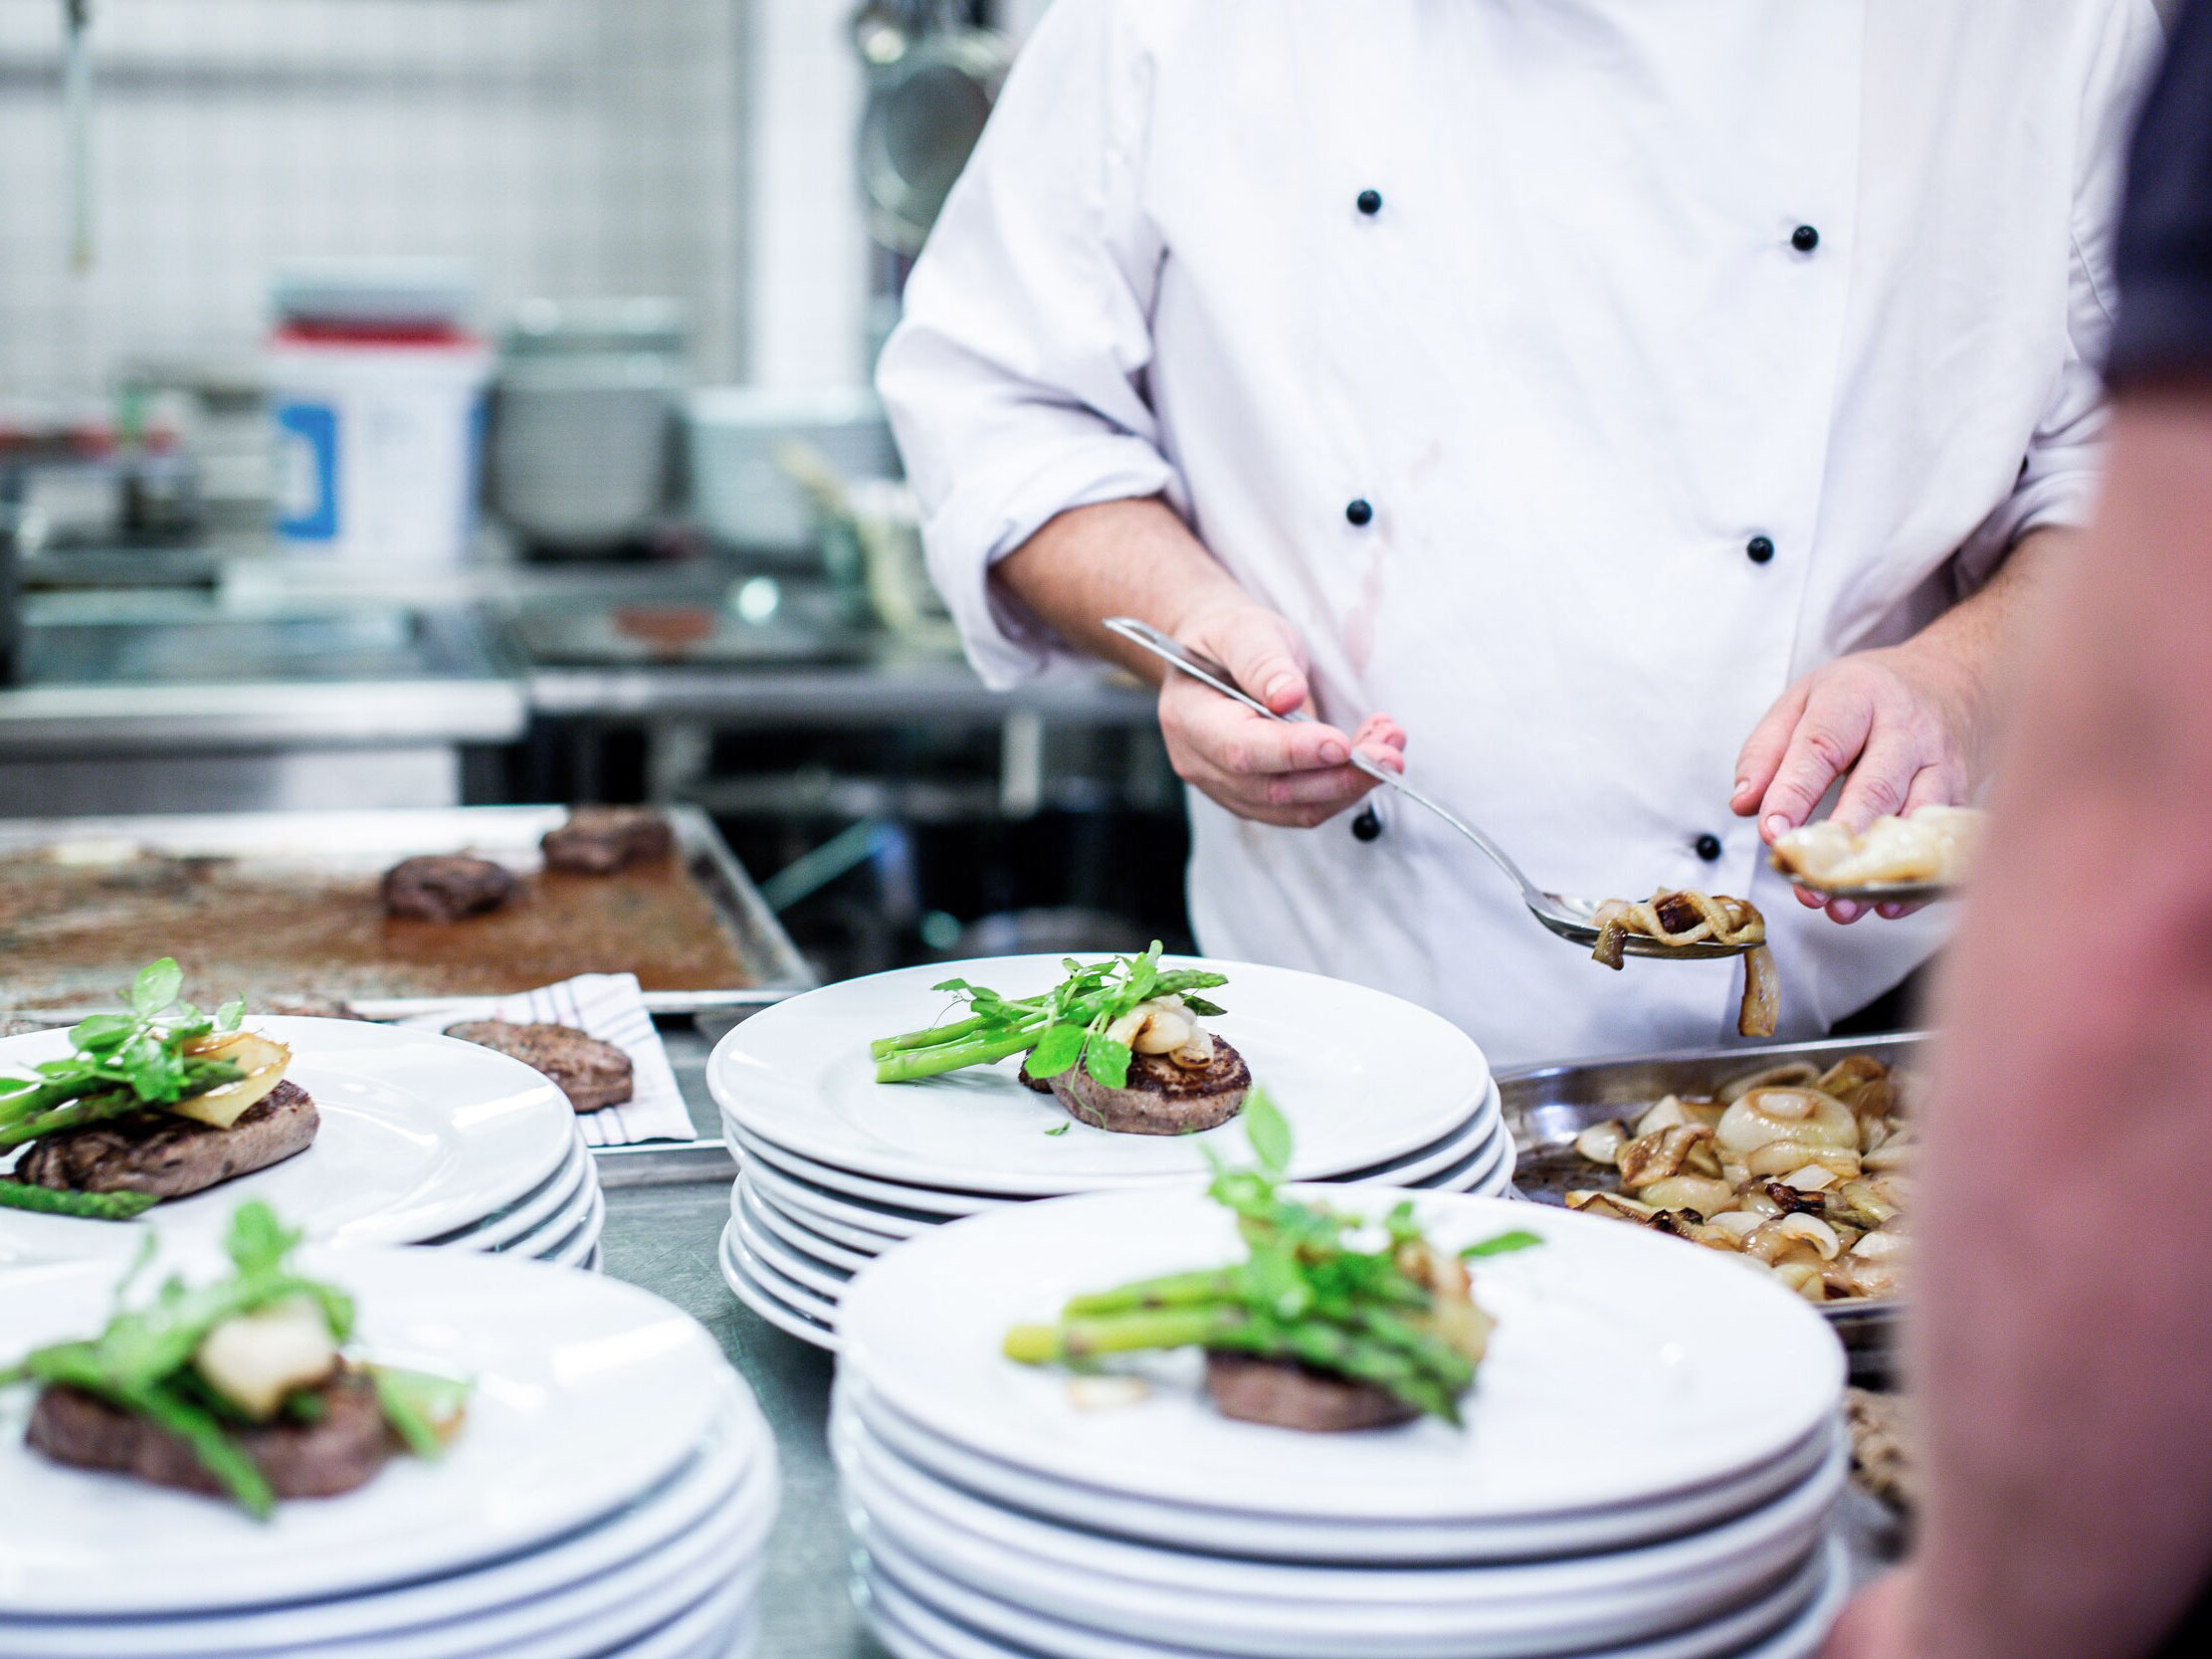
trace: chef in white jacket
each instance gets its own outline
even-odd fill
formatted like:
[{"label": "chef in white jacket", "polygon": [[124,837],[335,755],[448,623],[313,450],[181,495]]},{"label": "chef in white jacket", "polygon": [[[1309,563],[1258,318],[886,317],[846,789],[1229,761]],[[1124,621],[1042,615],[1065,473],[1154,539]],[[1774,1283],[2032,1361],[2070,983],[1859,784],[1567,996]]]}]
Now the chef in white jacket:
[{"label": "chef in white jacket", "polygon": [[2109,243],[2130,98],[2159,41],[2151,0],[1059,0],[1033,37],[915,271],[878,378],[924,513],[929,561],[982,675],[1003,687],[1082,652],[1158,670],[1097,624],[1132,612],[1223,660],[1281,711],[1309,704],[1321,725],[1277,726],[1178,676],[1161,688],[1160,722],[1193,798],[1189,909],[1205,951],[1346,975],[1443,1010],[1504,1062],[1711,1043],[1732,1029],[1738,966],[1634,961],[1616,976],[1538,928],[1498,873],[1428,816],[1377,795],[1344,757],[1356,742],[1491,830],[1544,887],[1604,899],[1683,887],[1747,896],[1766,913],[1781,976],[1783,1034],[1815,1033],[1898,983],[1939,940],[1941,911],[1845,929],[1764,869],[1763,841],[1833,805],[1848,820],[1972,794],[1991,730],[2001,650],[2091,503],[2103,417],[2097,363],[2112,301]]}]

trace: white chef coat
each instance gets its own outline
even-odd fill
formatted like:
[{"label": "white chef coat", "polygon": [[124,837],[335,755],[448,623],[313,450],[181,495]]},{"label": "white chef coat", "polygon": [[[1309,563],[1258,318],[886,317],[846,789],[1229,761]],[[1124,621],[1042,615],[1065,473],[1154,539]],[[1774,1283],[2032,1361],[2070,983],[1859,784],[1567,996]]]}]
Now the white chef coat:
[{"label": "white chef coat", "polygon": [[[1783,1033],[1814,1033],[1897,982],[1939,941],[1944,915],[1841,928],[1793,901],[1728,803],[1739,743],[1790,681],[1837,655],[1904,639],[1993,567],[2027,528],[2085,518],[2103,422],[2097,363],[2111,302],[2110,239],[2131,99],[2160,38],[2147,0],[1059,0],[1032,39],[915,271],[878,378],[925,516],[926,551],[980,673],[1000,687],[1047,669],[1062,647],[986,581],[990,565],[1067,508],[1162,492],[1245,588],[1304,632],[1322,716],[1347,728],[1379,710],[1406,727],[1409,774],[1513,849],[1538,885],[1601,899],[1683,886],[1749,896],[1766,913],[1780,970]],[[1384,833],[1363,843],[1346,815],[1309,832],[1253,825],[1194,795],[1190,909],[1204,950],[1354,977],[1443,1011],[1505,1062],[1707,1044],[1732,1034],[1738,966],[1635,961],[1615,975],[1537,928],[1503,877],[1426,814],[1377,794]]]}]

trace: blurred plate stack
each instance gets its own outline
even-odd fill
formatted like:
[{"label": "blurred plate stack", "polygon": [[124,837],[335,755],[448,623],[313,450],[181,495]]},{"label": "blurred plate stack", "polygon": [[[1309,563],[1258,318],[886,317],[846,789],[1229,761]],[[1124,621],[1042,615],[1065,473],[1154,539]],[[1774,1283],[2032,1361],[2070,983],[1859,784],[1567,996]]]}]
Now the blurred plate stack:
[{"label": "blurred plate stack", "polygon": [[[1612,1659],[1812,1659],[1848,1588],[1848,1563],[1830,1523],[1845,1477],[1841,1349],[1810,1308],[1741,1266],[1654,1235],[1554,1210],[1459,1195],[1415,1195],[1433,1239],[1452,1249],[1515,1228],[1537,1233],[1541,1245],[1476,1262],[1476,1296],[1498,1324],[1459,1428],[1430,1418],[1401,1428],[1317,1436],[1224,1419],[1204,1400],[1195,1351],[1118,1361],[1144,1381],[1135,1402],[1103,1409],[1064,1372],[1007,1361],[999,1346],[1010,1325],[1053,1318],[1071,1295],[1240,1256],[1229,1216],[1196,1194],[1112,1193],[1033,1205],[948,1226],[868,1268],[846,1294],[832,1439],[857,1540],[855,1598],[898,1659],[1188,1659],[1205,1654],[1281,1659],[1514,1659],[1571,1654]],[[1399,1192],[1306,1190],[1356,1212],[1380,1216]]]},{"label": "blurred plate stack", "polygon": [[[496,1258],[310,1250],[302,1268],[346,1287],[361,1307],[360,1348],[474,1380],[466,1421],[441,1460],[396,1459],[364,1487],[341,1497],[285,1503],[267,1524],[215,1500],[54,1465],[25,1448],[17,1431],[0,1438],[0,1650],[17,1659],[723,1659],[745,1647],[779,1487],[773,1440],[757,1408],[704,1332],[681,1312],[630,1286]],[[114,1274],[104,1262],[18,1269],[8,1276],[8,1351],[100,1329],[108,1314]]]},{"label": "blurred plate stack", "polygon": [[[706,1075],[739,1168],[719,1264],[734,1293],[770,1323],[819,1347],[836,1348],[840,1301],[854,1274],[891,1247],[964,1216],[1017,1208],[1034,1199],[1108,1189],[1191,1185],[1209,1172],[1209,1153],[1233,1164],[1250,1160],[1239,1120],[1199,1134],[1163,1137],[1108,1133],[1072,1119],[1056,1100],[1021,1086],[1013,1059],[915,1083],[878,1084],[868,1046],[874,1039],[927,1025],[947,1008],[935,982],[957,976],[1019,998],[1040,992],[1066,975],[1060,956],[1001,957],[899,970],[814,990],[747,1019],[717,1046]],[[1293,1177],[1498,1195],[1510,1187],[1514,1155],[1486,1060],[1470,1038],[1434,1014],[1375,990],[1289,969],[1169,957],[1164,966],[1216,966],[1229,980],[1215,995],[1230,1012],[1205,1023],[1240,1052],[1293,1129]]]},{"label": "blurred plate stack", "polygon": [[[85,1220],[0,1208],[0,1265],[130,1254],[147,1228],[178,1234],[221,1232],[239,1202],[262,1198],[310,1238],[348,1244],[422,1244],[457,1251],[534,1258],[574,1267],[597,1268],[605,1208],[595,1165],[565,1096],[543,1075],[507,1056],[435,1033],[345,1019],[252,1015],[248,1025],[293,1050],[287,1076],[313,1097],[320,1124],[313,1143],[294,1157],[189,1196],[164,1201],[130,1224]],[[69,1052],[68,1032],[56,1030],[0,1039],[0,1074],[16,1075]]]}]

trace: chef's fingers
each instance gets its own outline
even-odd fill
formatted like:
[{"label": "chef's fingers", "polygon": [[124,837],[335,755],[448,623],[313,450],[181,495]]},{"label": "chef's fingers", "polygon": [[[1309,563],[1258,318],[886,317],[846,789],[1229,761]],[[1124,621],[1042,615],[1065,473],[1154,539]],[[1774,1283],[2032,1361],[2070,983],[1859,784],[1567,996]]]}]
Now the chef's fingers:
[{"label": "chef's fingers", "polygon": [[1380,757],[1380,750],[1387,748],[1402,753],[1406,745],[1406,735],[1393,720],[1383,715],[1370,715],[1352,734],[1353,745]]},{"label": "chef's fingers", "polygon": [[1818,688],[1810,695],[1759,807],[1761,836],[1770,843],[1787,830],[1804,823],[1832,783],[1858,758],[1868,740],[1873,724],[1873,708],[1870,700]]},{"label": "chef's fingers", "polygon": [[1925,769],[1926,752],[1916,737],[1896,723],[1877,720],[1862,751],[1851,767],[1832,813],[1832,820],[1862,834],[1877,818],[1902,812],[1916,777]]},{"label": "chef's fingers", "polygon": [[1735,782],[1730,799],[1731,809],[1739,816],[1748,816],[1756,811],[1786,753],[1790,739],[1805,709],[1809,695],[1809,680],[1793,684],[1771,707],[1744,741],[1735,764]]},{"label": "chef's fingers", "polygon": [[1952,806],[1966,804],[1966,780],[1962,768],[1946,762],[1939,761],[1924,766],[1914,775],[1900,814],[1908,817],[1926,805]]},{"label": "chef's fingers", "polygon": [[1280,715],[1296,712],[1307,703],[1309,695],[1303,644],[1288,622],[1274,612],[1250,605],[1204,621],[1191,630],[1186,642],[1215,657],[1228,668],[1236,684]]},{"label": "chef's fingers", "polygon": [[[1923,806],[1962,804],[1964,793],[1962,784],[1949,767],[1938,764],[1924,766],[1914,775],[1900,815],[1909,816]],[[1876,907],[1878,914],[1886,920],[1898,920],[1916,914],[1927,906],[1925,901],[1906,903],[1882,903]]]},{"label": "chef's fingers", "polygon": [[1359,799],[1375,786],[1375,781],[1366,774],[1348,766],[1270,777],[1262,785],[1267,805],[1273,808],[1298,807],[1325,807],[1330,815],[1341,810]]},{"label": "chef's fingers", "polygon": [[1183,749],[1196,751],[1221,771],[1233,774],[1276,774],[1346,764],[1352,741],[1336,727],[1315,722],[1289,724],[1269,720],[1186,677],[1176,674],[1163,685],[1158,705],[1160,722],[1172,755]]},{"label": "chef's fingers", "polygon": [[1308,828],[1327,821],[1360,799],[1374,786],[1371,779],[1348,765],[1283,775],[1235,774],[1222,771],[1199,755],[1177,757],[1177,771],[1186,781],[1227,810],[1249,819],[1278,826]]}]

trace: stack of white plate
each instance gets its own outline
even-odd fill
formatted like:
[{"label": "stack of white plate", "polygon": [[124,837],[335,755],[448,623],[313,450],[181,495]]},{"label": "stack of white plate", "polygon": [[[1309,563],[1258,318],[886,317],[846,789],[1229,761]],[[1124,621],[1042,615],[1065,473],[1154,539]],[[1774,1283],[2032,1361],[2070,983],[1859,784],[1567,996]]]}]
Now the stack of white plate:
[{"label": "stack of white plate", "polygon": [[[1809,1659],[1842,1601],[1849,1568],[1829,1524],[1845,1478],[1842,1350],[1814,1312],[1759,1273],[1682,1242],[1545,1207],[1462,1196],[1418,1195],[1417,1212],[1439,1242],[1457,1248],[1514,1228],[1538,1233],[1541,1245],[1475,1261],[1477,1299],[1499,1322],[1459,1429],[1429,1418],[1404,1428],[1322,1436],[1230,1421],[1209,1407],[1191,1350],[1119,1361],[1149,1383],[1136,1402],[1100,1409],[1097,1386],[1004,1359],[999,1346],[1009,1325],[1052,1320],[1070,1295],[1242,1257],[1230,1218],[1199,1195],[1143,1193],[1067,1198],[944,1227],[870,1266],[846,1292],[832,1438],[857,1539],[856,1598],[898,1659],[1190,1659],[1198,1654],[1300,1659],[1516,1659],[1563,1653],[1626,1659]],[[1367,1188],[1319,1194],[1340,1207],[1379,1216],[1400,1194]]]},{"label": "stack of white plate", "polygon": [[[0,1447],[0,1651],[15,1659],[726,1659],[746,1643],[779,1487],[773,1440],[753,1401],[703,1330],[677,1309],[622,1283],[494,1257],[310,1249],[301,1266],[353,1292],[360,1311],[360,1350],[474,1379],[466,1420],[439,1463],[396,1456],[369,1484],[344,1497],[288,1502],[265,1524],[222,1502],[55,1465],[23,1446],[19,1410]],[[106,1262],[0,1270],[9,1315],[0,1362],[44,1342],[98,1331],[106,1320],[115,1276]]]},{"label": "stack of white plate", "polygon": [[[956,976],[1018,998],[1042,992],[1066,976],[1063,958],[1036,954],[905,969],[828,986],[774,1006],[738,1025],[717,1047],[706,1072],[739,1172],[721,1248],[721,1270],[737,1296],[772,1324],[821,1348],[836,1348],[839,1302],[853,1274],[885,1250],[960,1217],[1007,1209],[1040,1198],[1100,1190],[1186,1185],[1207,1172],[1209,1153],[1233,1164],[1251,1161],[1241,1121],[1188,1137],[1111,1134],[1072,1120],[1056,1100],[1019,1084],[1016,1059],[907,1085],[876,1083],[871,1041],[923,1027],[947,1014],[950,998],[930,986]],[[1293,1129],[1295,1178],[1495,1194],[1510,1187],[1514,1152],[1486,1060],[1471,1038],[1432,1012],[1371,989],[1284,968],[1169,957],[1166,966],[1217,966],[1229,982],[1211,995],[1230,1012],[1205,1023],[1240,1052]]]},{"label": "stack of white plate", "polygon": [[[605,1207],[595,1167],[564,1095],[544,1076],[506,1055],[434,1033],[339,1019],[256,1016],[248,1024],[293,1049],[288,1075],[315,1100],[320,1124],[313,1144],[292,1158],[186,1198],[164,1201],[134,1224],[96,1222],[0,1208],[0,1265],[132,1251],[149,1225],[167,1233],[220,1232],[239,1203],[259,1197],[310,1237],[351,1244],[420,1244],[540,1259],[577,1267],[597,1267]],[[70,1051],[66,1031],[48,1031],[0,1040],[0,1073],[15,1075]]]}]

